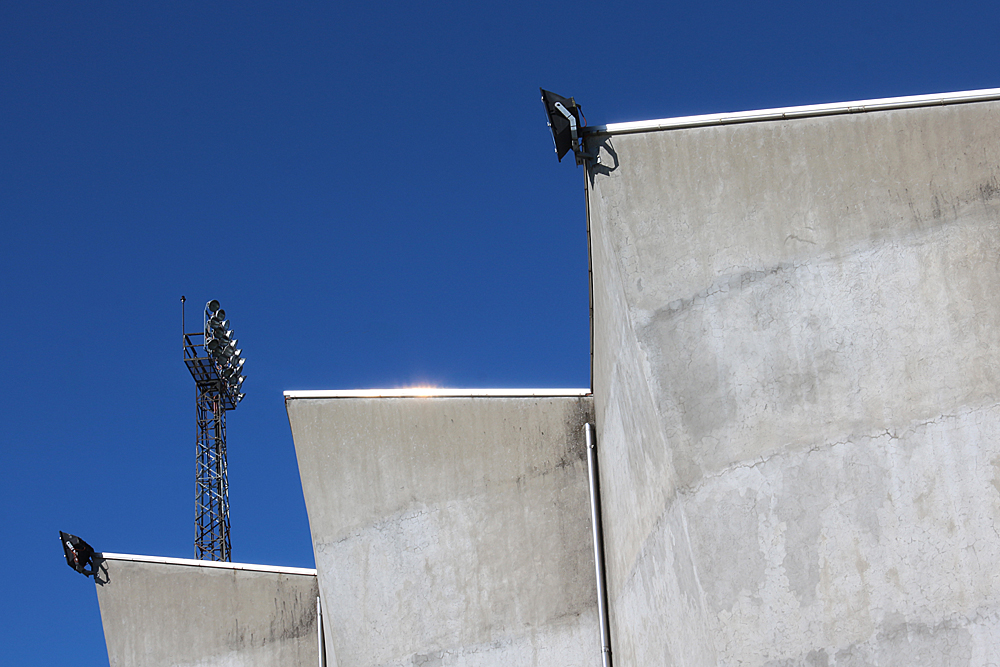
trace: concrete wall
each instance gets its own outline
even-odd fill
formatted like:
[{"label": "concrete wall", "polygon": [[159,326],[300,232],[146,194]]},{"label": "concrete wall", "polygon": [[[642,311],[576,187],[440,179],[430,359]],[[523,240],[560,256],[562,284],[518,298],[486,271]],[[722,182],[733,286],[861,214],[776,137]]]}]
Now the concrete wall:
[{"label": "concrete wall", "polygon": [[173,563],[122,560],[109,556],[102,564],[96,587],[111,667],[316,667],[318,663],[318,636],[316,612],[317,583],[315,574],[302,574],[256,571],[206,565],[203,561],[172,559]]},{"label": "concrete wall", "polygon": [[1000,104],[982,103],[603,137],[602,164],[592,168],[590,202],[595,284],[595,397],[602,473],[614,648],[618,665],[1000,665],[1000,438]]},{"label": "concrete wall", "polygon": [[423,665],[499,666],[562,665],[567,667],[599,664],[600,658],[583,424],[593,419],[591,397],[288,398],[286,404],[294,438],[323,597],[328,657],[341,667]]}]

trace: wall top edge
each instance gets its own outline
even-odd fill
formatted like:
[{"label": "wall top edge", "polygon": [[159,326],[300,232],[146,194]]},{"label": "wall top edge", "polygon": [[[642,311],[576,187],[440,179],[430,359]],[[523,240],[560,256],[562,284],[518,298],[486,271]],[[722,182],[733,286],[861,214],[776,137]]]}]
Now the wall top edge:
[{"label": "wall top edge", "polygon": [[473,389],[417,387],[411,388],[352,390],[322,390],[284,391],[285,399],[377,398],[429,398],[452,397],[501,397],[520,398],[543,397],[581,397],[591,395],[591,390],[574,388],[570,389],[561,388],[551,389]]},{"label": "wall top edge", "polygon": [[958,104],[1000,100],[1000,88],[989,89],[843,102],[701,115],[642,121],[616,123],[582,128],[583,133],[589,135],[610,135],[756,122],[834,115],[839,115],[899,109]]},{"label": "wall top edge", "polygon": [[317,571],[313,569],[253,564],[248,564],[190,559],[111,553],[100,553],[94,555],[99,556],[105,560],[160,564],[175,565],[209,568],[299,575],[316,576]]}]

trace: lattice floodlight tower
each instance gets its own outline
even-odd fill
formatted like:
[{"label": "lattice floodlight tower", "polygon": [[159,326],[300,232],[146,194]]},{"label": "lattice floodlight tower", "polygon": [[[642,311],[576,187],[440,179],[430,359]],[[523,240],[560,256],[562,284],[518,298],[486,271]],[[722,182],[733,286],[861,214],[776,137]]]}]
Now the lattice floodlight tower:
[{"label": "lattice floodlight tower", "polygon": [[196,467],[195,558],[204,560],[231,561],[231,553],[226,444],[226,412],[235,409],[244,396],[240,389],[245,378],[241,371],[244,363],[233,332],[218,300],[211,300],[205,306],[203,332],[183,334],[183,358],[196,383],[196,416],[197,424]]}]

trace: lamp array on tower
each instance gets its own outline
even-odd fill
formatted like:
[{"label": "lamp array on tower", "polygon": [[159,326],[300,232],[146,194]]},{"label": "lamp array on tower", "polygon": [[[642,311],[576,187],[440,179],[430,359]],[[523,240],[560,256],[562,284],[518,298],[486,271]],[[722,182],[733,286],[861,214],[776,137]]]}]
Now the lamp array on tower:
[{"label": "lamp array on tower", "polygon": [[241,358],[242,350],[237,347],[238,340],[234,337],[234,333],[226,319],[226,314],[217,300],[211,300],[206,304],[205,315],[205,348],[216,364],[218,373],[223,382],[225,390],[234,406],[244,398],[241,388],[245,377],[241,372],[245,360]]}]

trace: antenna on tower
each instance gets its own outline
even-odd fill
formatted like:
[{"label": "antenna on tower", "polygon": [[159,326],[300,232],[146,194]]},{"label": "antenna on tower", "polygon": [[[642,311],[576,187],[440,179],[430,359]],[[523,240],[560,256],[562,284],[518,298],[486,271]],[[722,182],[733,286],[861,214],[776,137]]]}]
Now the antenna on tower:
[{"label": "antenna on tower", "polygon": [[[196,467],[195,558],[204,560],[231,561],[231,553],[226,444],[226,412],[235,409],[245,396],[240,390],[245,377],[241,372],[244,362],[233,331],[219,302],[213,299],[205,305],[203,332],[183,333],[183,360],[195,380],[196,390],[196,420],[197,424]],[[182,297],[182,328],[184,324],[183,304],[186,298]]]}]

